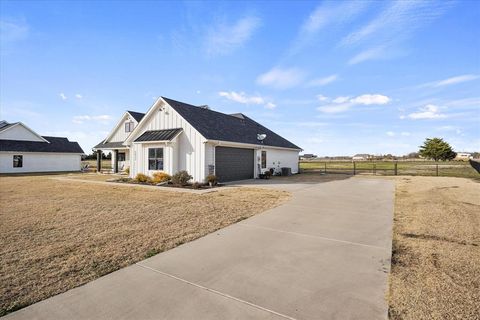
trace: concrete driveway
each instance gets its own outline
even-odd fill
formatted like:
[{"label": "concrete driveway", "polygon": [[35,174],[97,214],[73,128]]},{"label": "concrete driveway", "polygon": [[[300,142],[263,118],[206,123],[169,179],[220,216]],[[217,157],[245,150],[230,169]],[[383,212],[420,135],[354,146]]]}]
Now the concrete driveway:
[{"label": "concrete driveway", "polygon": [[288,203],[204,237],[105,276],[87,284],[8,315],[12,319],[386,319],[387,307],[385,300],[390,262],[394,183],[386,179],[346,178],[330,181],[323,179],[304,182],[285,179],[273,179],[269,181],[248,181],[241,184],[257,184],[291,191],[294,197]]}]

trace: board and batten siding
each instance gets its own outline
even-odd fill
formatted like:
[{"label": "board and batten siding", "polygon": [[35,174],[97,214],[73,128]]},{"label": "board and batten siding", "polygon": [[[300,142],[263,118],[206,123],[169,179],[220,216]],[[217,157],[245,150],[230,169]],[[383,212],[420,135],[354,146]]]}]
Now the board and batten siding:
[{"label": "board and batten siding", "polygon": [[[201,134],[197,131],[172,108],[166,105],[161,108],[157,107],[153,110],[154,114],[149,117],[145,123],[139,124],[142,126],[134,138],[132,137],[133,141],[144,132],[150,130],[160,130],[167,129],[182,128],[183,131],[171,144],[170,150],[168,146],[164,152],[164,162],[169,164],[167,167],[164,163],[164,171],[169,174],[173,174],[181,170],[186,170],[192,176],[194,181],[203,182],[206,176],[205,153],[205,140]],[[149,143],[132,143],[133,152],[132,159],[134,163],[132,166],[134,170],[131,170],[131,177],[133,177],[138,173],[149,174],[147,165],[148,163],[148,153]]]},{"label": "board and batten siding", "polygon": [[[0,152],[0,173],[17,173],[40,172],[49,172],[72,171],[80,171],[81,167],[81,155],[79,154],[60,153],[36,152]],[[13,168],[13,155],[23,155],[23,166],[19,168]]]},{"label": "board and batten siding", "polygon": [[24,127],[20,124],[19,124],[0,132],[0,139],[9,140],[35,141],[39,141],[43,142],[45,141],[32,132]]},{"label": "board and batten siding", "polygon": [[123,116],[119,123],[119,124],[118,128],[114,131],[111,137],[109,138],[107,142],[123,142],[127,138],[130,133],[131,132],[125,132],[125,123],[128,122],[133,121],[136,127],[137,123],[136,120],[127,113],[127,114]]}]

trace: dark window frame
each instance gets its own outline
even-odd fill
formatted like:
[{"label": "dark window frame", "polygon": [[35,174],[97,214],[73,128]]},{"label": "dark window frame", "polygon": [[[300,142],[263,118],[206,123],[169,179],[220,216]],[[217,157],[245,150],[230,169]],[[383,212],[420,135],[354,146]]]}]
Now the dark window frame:
[{"label": "dark window frame", "polygon": [[267,151],[262,150],[261,153],[261,167],[262,169],[266,169],[267,167]]},{"label": "dark window frame", "polygon": [[160,147],[161,148],[148,148],[148,170],[163,170],[164,168],[164,148]]},{"label": "dark window frame", "polygon": [[133,131],[134,127],[134,122],[132,121],[128,121],[130,122],[125,122],[125,132],[128,133]]},{"label": "dark window frame", "polygon": [[13,155],[13,167],[16,168],[22,168],[23,166],[23,155]]}]

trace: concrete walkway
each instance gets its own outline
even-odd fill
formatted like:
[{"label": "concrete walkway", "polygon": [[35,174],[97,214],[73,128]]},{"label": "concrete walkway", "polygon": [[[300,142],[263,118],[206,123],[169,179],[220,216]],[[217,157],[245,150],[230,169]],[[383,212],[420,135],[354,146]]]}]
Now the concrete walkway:
[{"label": "concrete walkway", "polygon": [[385,299],[390,261],[394,185],[392,181],[380,179],[350,178],[331,182],[284,183],[280,181],[262,182],[265,186],[287,190],[293,192],[293,199],[286,204],[223,229],[219,231],[98,279],[87,284],[8,315],[10,319],[386,319],[387,309]]}]

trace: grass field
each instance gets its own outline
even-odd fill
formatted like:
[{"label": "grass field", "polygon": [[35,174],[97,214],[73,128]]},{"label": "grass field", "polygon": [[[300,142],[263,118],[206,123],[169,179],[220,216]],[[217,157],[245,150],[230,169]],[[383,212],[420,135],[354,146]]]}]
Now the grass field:
[{"label": "grass field", "polygon": [[[275,206],[289,198],[287,192],[250,188],[229,188],[206,194],[181,193],[133,187],[124,187],[72,181],[59,181],[57,176],[0,177],[0,254],[2,261],[0,265],[0,316],[75,287],[160,252],[197,238]],[[87,176],[94,180],[110,176],[92,174]]]},{"label": "grass field", "polygon": [[[475,178],[480,179],[480,175],[472,168],[468,162],[458,161],[443,162],[425,161],[379,161],[375,162],[369,161],[355,161],[355,168],[356,174],[395,175],[395,163],[397,163],[397,175],[432,176],[436,176],[437,172],[437,163],[438,165],[438,176],[445,176]],[[353,174],[354,168],[354,163],[351,161],[300,161],[300,168],[306,171],[318,171],[322,172],[326,170],[329,173],[346,173]]]},{"label": "grass field", "polygon": [[[95,171],[97,167],[97,163],[96,160],[86,160],[82,161],[82,166],[88,164],[90,169],[90,171]],[[106,170],[108,169],[112,169],[111,162],[111,160],[107,159],[102,159],[102,169]]]},{"label": "grass field", "polygon": [[389,316],[391,320],[444,319],[480,319],[480,183],[469,179],[438,177],[397,177],[394,223],[392,265],[390,280],[389,309]]}]

